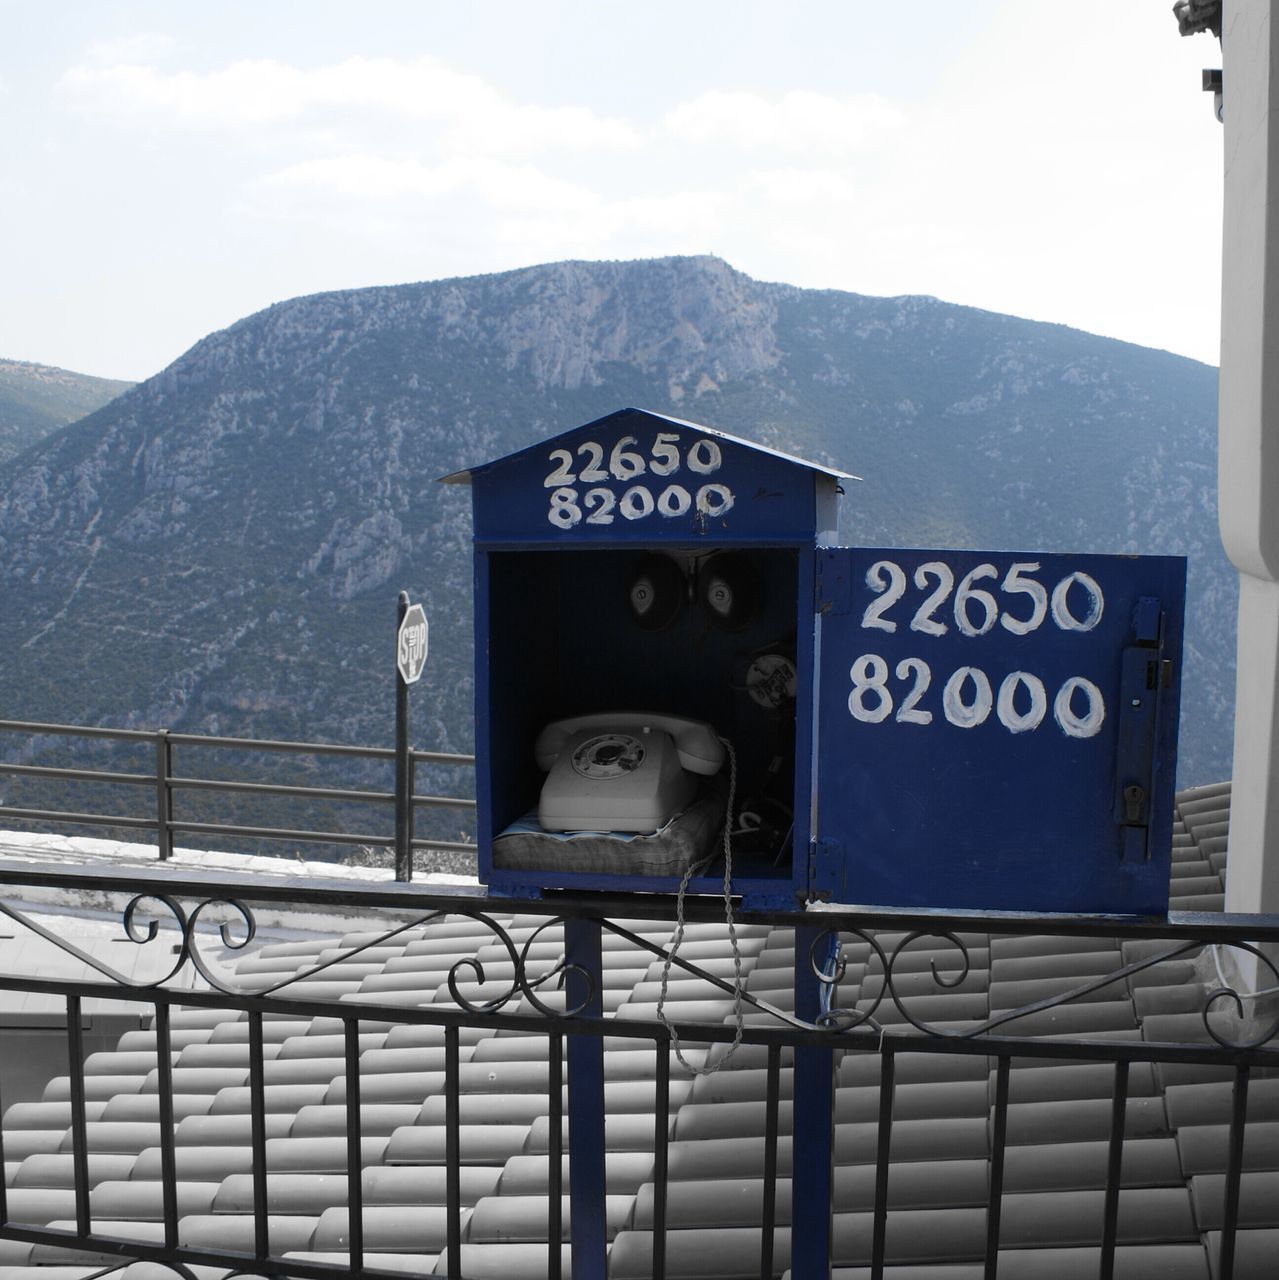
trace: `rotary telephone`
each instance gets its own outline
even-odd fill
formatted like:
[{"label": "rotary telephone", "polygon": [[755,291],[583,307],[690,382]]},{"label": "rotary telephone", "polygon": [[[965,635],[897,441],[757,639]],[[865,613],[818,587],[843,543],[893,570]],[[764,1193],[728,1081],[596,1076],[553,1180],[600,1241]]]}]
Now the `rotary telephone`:
[{"label": "rotary telephone", "polygon": [[538,821],[547,831],[656,832],[693,799],[697,789],[696,775],[710,776],[718,772],[725,758],[725,748],[710,724],[682,717],[642,712],[606,712],[553,721],[540,734],[533,748],[538,766],[549,772],[539,799]]},{"label": "rotary telephone", "polygon": [[724,1067],[739,1047],[743,1032],[741,957],[735,930],[731,891],[732,859],[731,830],[737,767],[732,748],[708,723],[676,716],[617,712],[581,716],[551,723],[539,736],[534,748],[538,766],[549,771],[539,802],[538,819],[544,830],[567,831],[655,832],[691,800],[697,791],[696,775],[710,776],[718,772],[727,756],[732,761],[723,838],[725,916],[734,958],[734,1038],[725,1054],[710,1063],[691,1062],[684,1057],[677,1032],[664,1014],[669,976],[684,935],[684,898],[691,878],[709,859],[691,859],[681,879],[677,897],[677,926],[664,961],[657,1015],[670,1032],[672,1051],[687,1070],[696,1075],[711,1075]]}]

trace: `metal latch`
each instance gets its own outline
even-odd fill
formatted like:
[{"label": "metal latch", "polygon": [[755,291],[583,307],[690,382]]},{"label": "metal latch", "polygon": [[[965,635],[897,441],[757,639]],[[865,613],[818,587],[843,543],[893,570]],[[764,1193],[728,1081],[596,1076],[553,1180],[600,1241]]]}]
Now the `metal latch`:
[{"label": "metal latch", "polygon": [[1150,857],[1149,842],[1150,808],[1149,799],[1152,792],[1158,701],[1168,675],[1157,640],[1161,629],[1158,602],[1142,599],[1134,619],[1137,644],[1123,649],[1118,720],[1114,820],[1119,828],[1119,851],[1122,861],[1142,861]]},{"label": "metal latch", "polygon": [[1143,824],[1146,799],[1146,791],[1140,786],[1133,783],[1124,788],[1123,793],[1124,816],[1126,824],[1133,825]]}]

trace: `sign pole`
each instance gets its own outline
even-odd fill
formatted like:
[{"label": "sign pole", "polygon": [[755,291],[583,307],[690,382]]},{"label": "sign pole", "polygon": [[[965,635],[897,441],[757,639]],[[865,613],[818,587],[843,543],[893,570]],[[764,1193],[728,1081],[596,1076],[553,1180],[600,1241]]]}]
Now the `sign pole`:
[{"label": "sign pole", "polygon": [[395,758],[395,863],[397,881],[408,883],[412,878],[412,867],[414,771],[409,742],[409,686],[421,678],[425,665],[428,647],[428,623],[422,604],[410,604],[407,592],[401,591],[398,598],[396,645],[396,727]]},{"label": "sign pole", "polygon": [[[395,876],[398,882],[410,882],[412,878],[412,861],[411,834],[412,806],[409,791],[410,761],[409,734],[409,686],[397,661],[395,707]],[[398,598],[397,615],[397,640],[409,607],[409,597],[407,591],[401,591]]]}]

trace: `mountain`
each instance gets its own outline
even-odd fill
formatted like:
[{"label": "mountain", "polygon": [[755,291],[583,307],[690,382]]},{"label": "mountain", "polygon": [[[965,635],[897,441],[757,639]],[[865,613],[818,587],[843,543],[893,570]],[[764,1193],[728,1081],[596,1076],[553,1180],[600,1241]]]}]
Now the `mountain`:
[{"label": "mountain", "polygon": [[883,298],[757,282],[710,257],[612,263],[565,262],[489,276],[319,295],[283,302],[206,338],[164,371],[0,468],[0,707],[6,717],[385,745],[392,741],[392,637],[398,588],[424,601],[432,626],[428,676],[414,690],[414,742],[461,751],[472,745],[470,494],[435,479],[630,404],[673,413],[863,476],[842,501],[842,540],[867,545],[1186,553],[1192,561],[1180,779],[1185,785],[1230,774],[1236,578],[1219,548],[1215,510],[1216,370],[1186,359],[1077,331],[917,297]]},{"label": "mountain", "polygon": [[135,384],[129,382],[93,377],[43,365],[0,359],[0,463],[18,454],[59,427],[76,420],[101,407]]}]

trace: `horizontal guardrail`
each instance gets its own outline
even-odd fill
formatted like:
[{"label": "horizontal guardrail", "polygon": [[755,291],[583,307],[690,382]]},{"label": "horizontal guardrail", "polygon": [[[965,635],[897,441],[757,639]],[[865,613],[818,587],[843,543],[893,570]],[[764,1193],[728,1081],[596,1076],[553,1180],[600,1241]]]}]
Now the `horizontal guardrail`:
[{"label": "horizontal guardrail", "polygon": [[[175,815],[175,793],[187,791],[397,807],[401,797],[393,790],[330,787],[203,777],[174,773],[173,748],[254,752],[358,760],[397,761],[397,752],[391,748],[181,733],[169,730],[141,730],[0,719],[0,733],[23,735],[34,741],[42,737],[79,738],[153,746],[155,771],[146,773],[0,761],[0,774],[16,777],[155,789],[154,816],[0,804],[0,820],[155,830],[160,861],[172,857],[174,835],[182,833],[399,850],[396,836],[244,823],[196,821]],[[412,831],[413,816],[419,809],[474,812],[476,802],[468,797],[416,794],[415,773],[418,765],[474,768],[473,755],[432,751],[408,751],[407,767],[396,774],[407,779],[408,849],[472,853],[475,846],[465,841],[417,837]],[[411,858],[396,856],[397,879],[411,880]]]}]

